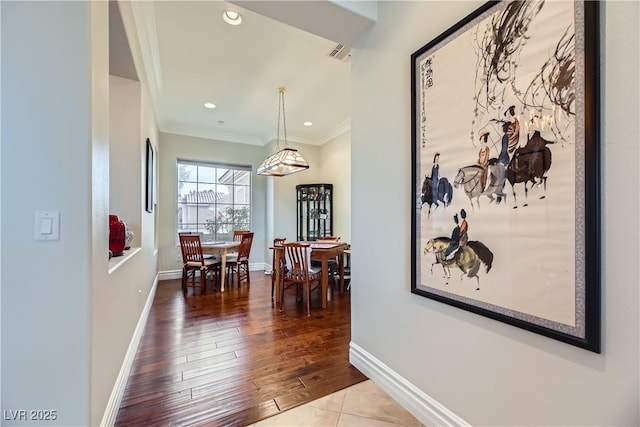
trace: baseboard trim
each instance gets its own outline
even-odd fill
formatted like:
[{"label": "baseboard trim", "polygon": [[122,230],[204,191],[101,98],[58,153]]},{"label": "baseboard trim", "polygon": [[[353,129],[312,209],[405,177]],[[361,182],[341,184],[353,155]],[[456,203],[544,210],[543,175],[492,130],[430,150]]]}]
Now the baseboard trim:
[{"label": "baseboard trim", "polygon": [[470,424],[409,382],[376,358],[353,342],[350,342],[350,363],[358,369],[392,397],[421,422],[424,426],[432,426],[455,427],[470,426]]},{"label": "baseboard trim", "polygon": [[158,280],[160,281],[176,279],[181,279],[182,275],[182,270],[169,270],[167,271],[162,271],[158,272]]},{"label": "baseboard trim", "polygon": [[[182,270],[168,270],[166,271],[162,271],[158,272],[158,280],[162,281],[165,280],[181,279],[182,275]],[[265,263],[249,263],[249,271],[265,271],[265,273],[270,270],[270,265]]]},{"label": "baseboard trim", "polygon": [[127,383],[133,364],[134,360],[147,320],[155,295],[159,279],[157,274],[154,281],[135,329],[125,356],[124,360],[107,404],[100,426],[110,427],[114,426]]}]

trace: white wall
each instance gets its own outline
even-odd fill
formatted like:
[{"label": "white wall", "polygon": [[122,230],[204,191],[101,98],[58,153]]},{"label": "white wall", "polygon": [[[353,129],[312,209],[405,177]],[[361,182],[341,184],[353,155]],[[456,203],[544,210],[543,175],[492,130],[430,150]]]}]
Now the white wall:
[{"label": "white wall", "polygon": [[[109,93],[119,95],[115,97],[116,108],[123,97],[128,100],[128,105],[122,109],[131,113],[130,120],[137,120],[136,124],[123,126],[131,132],[125,132],[114,120],[127,118],[120,115],[112,115],[110,128],[119,130],[109,137],[109,145],[111,173],[116,173],[119,177],[109,180],[110,203],[107,212],[114,213],[127,212],[122,216],[130,222],[136,235],[132,243],[132,251],[137,247],[143,248],[129,260],[113,271],[107,272],[104,266],[106,257],[103,251],[101,258],[97,260],[92,298],[92,402],[92,425],[99,424],[117,380],[145,305],[152,295],[157,266],[155,227],[155,208],[153,213],[145,212],[146,159],[146,138],[151,139],[157,153],[157,133],[154,115],[146,86],[141,87],[139,83],[111,76],[109,81],[118,83],[116,90]],[[113,153],[120,153],[127,156],[122,163],[127,166],[120,168],[121,157]],[[127,94],[117,92],[127,87],[133,91]],[[110,264],[118,262],[119,258],[113,258]],[[94,188],[102,184],[95,183]]]},{"label": "white wall", "polygon": [[[429,2],[379,2],[377,24],[355,49],[352,59],[353,108],[352,123],[352,240],[358,250],[353,253],[352,306],[352,341],[386,366],[472,425],[610,425],[639,425],[639,367],[638,214],[638,118],[640,114],[638,103],[638,3],[609,1],[602,6],[602,139],[602,300],[603,352],[597,354],[410,293],[411,151],[410,54],[475,9],[481,2]],[[393,262],[379,263],[370,260],[390,259],[391,250]]]},{"label": "white wall", "polygon": [[[104,2],[2,2],[2,9],[2,163],[2,262],[2,410],[37,409],[57,410],[57,420],[37,424],[70,426],[99,425],[145,302],[150,293],[156,274],[154,216],[148,213],[140,218],[140,252],[114,272],[108,274],[109,157],[108,3]],[[33,212],[39,210],[60,210],[60,241],[33,241]],[[157,139],[153,114],[149,109],[148,95],[142,90],[142,128],[144,135]],[[130,181],[142,182],[142,155],[137,154],[137,163],[129,164]],[[142,153],[144,140],[141,136],[132,142]],[[28,425],[23,421],[3,420],[6,425]]]},{"label": "white wall", "polygon": [[[90,332],[91,198],[92,119],[90,42],[92,38],[90,22],[91,5],[87,2],[44,3],[24,2],[3,2],[2,7],[2,183],[2,409],[54,409],[58,411],[56,422],[48,425],[85,425],[89,424],[90,372]],[[60,210],[60,241],[33,241],[34,212],[40,210]],[[24,421],[5,421],[5,425],[25,425]]]},{"label": "white wall", "polygon": [[[0,200],[2,200],[2,176],[1,172],[2,158],[2,120],[0,120]],[[2,264],[0,261],[0,319],[2,319]],[[0,385],[2,384],[2,354],[1,350],[2,336],[2,329],[0,326]],[[2,58],[2,31],[0,31],[0,58]],[[0,408],[2,408],[2,387],[0,386]],[[0,24],[2,21],[2,4],[0,1]],[[0,83],[0,100],[2,99],[2,84]],[[2,117],[2,103],[0,102],[0,117]],[[2,82],[2,70],[0,66],[0,82]],[[0,227],[0,241],[2,241],[2,227]],[[0,244],[0,259],[2,259],[2,247]],[[0,209],[0,225],[2,222],[2,215]]]},{"label": "white wall", "polygon": [[144,208],[141,201],[145,197],[139,190],[146,182],[146,176],[141,176],[140,164],[144,171],[146,164],[140,162],[146,158],[146,144],[144,150],[140,150],[141,124],[141,87],[140,82],[111,75],[109,75],[109,119],[110,123],[109,136],[110,141],[109,148],[110,167],[109,174],[110,191],[109,212],[116,215],[125,222],[134,233],[132,247],[140,247],[141,218]]},{"label": "white wall", "polygon": [[[105,37],[94,37],[91,54],[94,73],[93,77],[92,103],[94,112],[93,127],[92,197],[93,227],[92,247],[91,332],[90,425],[99,425],[103,419],[111,420],[119,402],[115,399],[123,390],[128,368],[131,364],[140,330],[145,324],[140,324],[145,306],[153,296],[157,267],[155,224],[155,213],[146,213],[145,208],[146,160],[146,139],[149,138],[157,149],[157,129],[146,81],[137,82],[108,75],[108,38],[107,3],[99,3],[100,19],[94,19],[92,31]],[[108,262],[108,213],[116,213],[123,216],[136,234],[131,246],[142,248],[117,269],[112,268],[120,260],[115,258]],[[139,57],[134,40],[131,44],[134,54]]]},{"label": "white wall", "polygon": [[334,185],[333,192],[333,204],[334,208],[333,215],[334,219],[333,228],[333,234],[340,237],[342,241],[351,242],[351,137],[350,132],[347,132],[326,143],[321,146],[321,168],[322,182],[330,183]]}]

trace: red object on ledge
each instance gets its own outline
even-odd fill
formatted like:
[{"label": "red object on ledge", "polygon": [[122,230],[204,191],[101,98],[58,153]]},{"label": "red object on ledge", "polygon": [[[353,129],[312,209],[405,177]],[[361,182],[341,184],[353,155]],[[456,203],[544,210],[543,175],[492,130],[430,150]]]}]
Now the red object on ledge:
[{"label": "red object on ledge", "polygon": [[113,251],[113,256],[119,256],[123,255],[124,250],[126,242],[126,227],[123,221],[119,219],[118,215],[109,215],[109,250]]}]

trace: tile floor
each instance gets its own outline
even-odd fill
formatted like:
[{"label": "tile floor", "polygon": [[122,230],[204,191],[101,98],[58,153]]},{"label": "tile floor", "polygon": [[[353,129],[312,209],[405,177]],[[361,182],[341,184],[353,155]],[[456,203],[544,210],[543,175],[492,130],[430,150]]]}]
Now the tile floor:
[{"label": "tile floor", "polygon": [[269,426],[284,427],[389,427],[421,427],[421,423],[370,380],[368,380],[345,389],[261,421],[248,427],[265,427]]}]

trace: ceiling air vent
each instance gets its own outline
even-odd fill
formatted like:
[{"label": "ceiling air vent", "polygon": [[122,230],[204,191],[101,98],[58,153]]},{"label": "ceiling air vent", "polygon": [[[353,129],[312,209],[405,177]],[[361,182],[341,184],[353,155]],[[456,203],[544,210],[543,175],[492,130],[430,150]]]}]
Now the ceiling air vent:
[{"label": "ceiling air vent", "polygon": [[343,61],[341,62],[349,62],[351,55],[351,48],[346,46],[342,44],[337,44],[327,56]]}]

